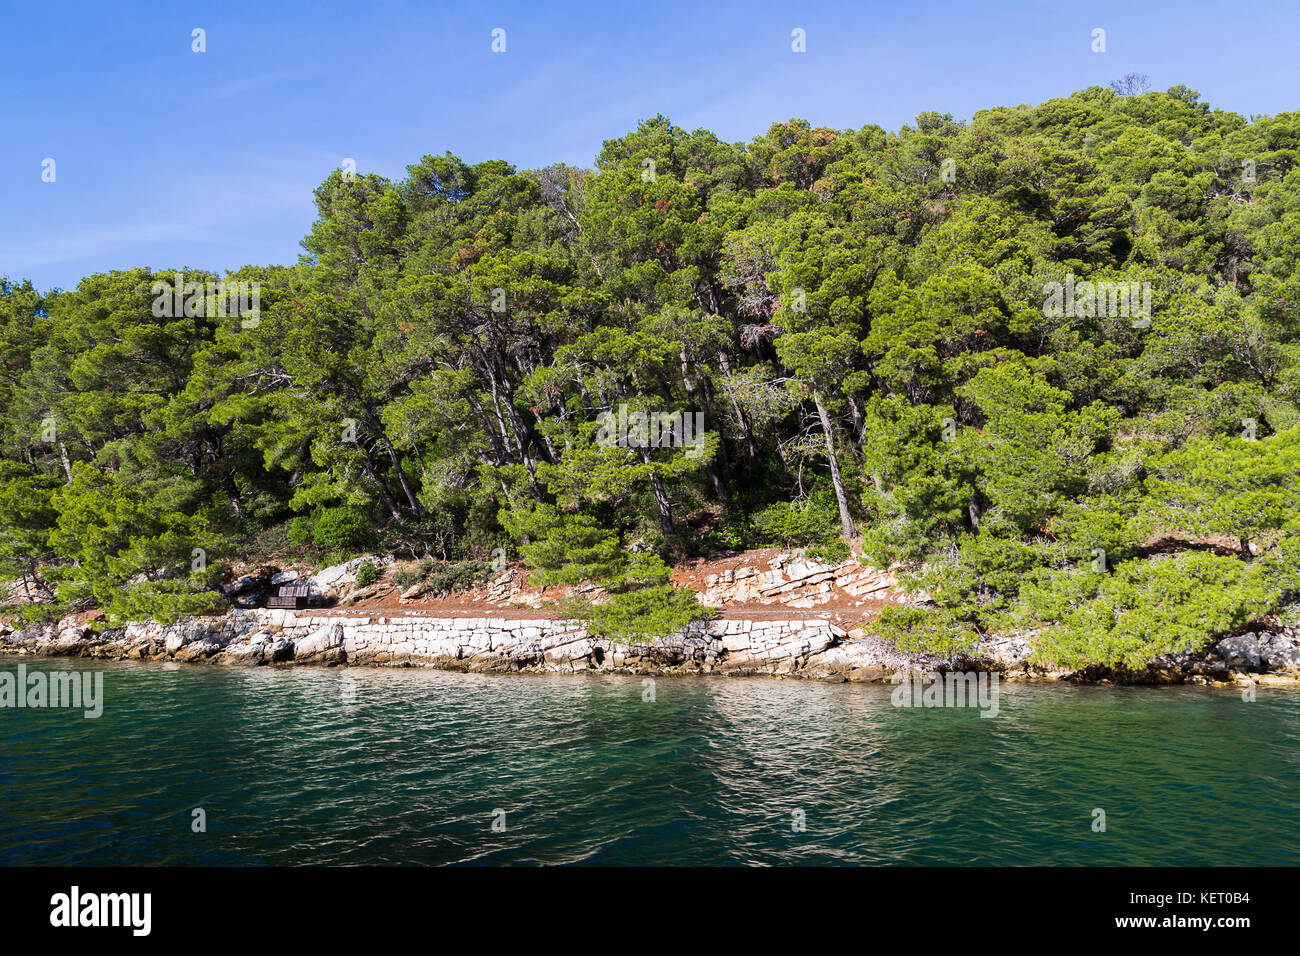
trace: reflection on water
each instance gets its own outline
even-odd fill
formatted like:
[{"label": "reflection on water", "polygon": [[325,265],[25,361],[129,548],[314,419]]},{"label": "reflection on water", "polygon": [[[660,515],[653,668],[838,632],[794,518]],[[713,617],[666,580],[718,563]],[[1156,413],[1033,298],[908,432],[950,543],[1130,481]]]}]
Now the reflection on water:
[{"label": "reflection on water", "polygon": [[[1297,863],[1300,690],[1262,690],[1252,704],[1231,689],[1082,687],[1002,683],[999,717],[983,720],[975,708],[894,708],[889,687],[759,679],[660,678],[649,703],[640,677],[478,676],[418,670],[253,669],[104,664],[105,711],[96,721],[68,711],[0,709],[0,864],[590,863],[611,864],[1216,864]],[[62,670],[86,664],[26,659],[28,669]],[[1091,831],[1094,807],[1106,810],[1106,833]],[[191,832],[193,809],[206,813],[207,833]],[[496,810],[504,810],[505,831],[492,830]]]}]

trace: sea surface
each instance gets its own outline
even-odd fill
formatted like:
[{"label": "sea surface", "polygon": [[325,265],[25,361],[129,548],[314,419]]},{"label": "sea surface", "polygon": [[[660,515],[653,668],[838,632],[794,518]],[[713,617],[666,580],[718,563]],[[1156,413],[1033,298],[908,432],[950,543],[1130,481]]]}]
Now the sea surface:
[{"label": "sea surface", "polygon": [[[104,711],[96,720],[71,710],[0,708],[0,865],[464,864],[758,865],[1246,865],[1300,863],[1300,689],[1262,688],[1251,702],[1236,688],[1147,688],[1001,683],[993,719],[970,707],[897,707],[890,686],[766,679],[466,675],[419,669],[234,668],[167,664],[120,664],[23,658],[28,671],[103,671]],[[16,673],[18,658],[0,658],[0,672]]]}]

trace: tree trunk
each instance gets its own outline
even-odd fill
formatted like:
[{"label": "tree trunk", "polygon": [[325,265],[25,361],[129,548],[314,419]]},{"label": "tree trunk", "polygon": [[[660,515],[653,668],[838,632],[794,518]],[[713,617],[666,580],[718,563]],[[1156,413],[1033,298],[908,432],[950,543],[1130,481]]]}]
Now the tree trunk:
[{"label": "tree trunk", "polygon": [[480,426],[488,437],[496,456],[498,466],[504,465],[508,460],[508,454],[497,432],[493,427],[485,409],[476,401],[471,400],[470,404],[479,414],[481,421]]},{"label": "tree trunk", "polygon": [[695,390],[694,385],[691,379],[689,361],[684,347],[679,350],[679,355],[681,375],[688,402],[693,402],[695,397]]},{"label": "tree trunk", "polygon": [[[689,405],[698,405],[703,412],[704,404],[698,393],[684,346],[679,353],[681,368],[681,376],[687,399]],[[723,479],[714,460],[710,460],[706,466],[706,471],[714,490],[714,494],[725,509],[728,504],[728,498]],[[719,434],[719,450],[725,462],[725,451],[721,434]]]},{"label": "tree trunk", "polygon": [[536,478],[536,465],[526,451],[517,427],[517,417],[507,401],[507,408],[511,428],[507,428],[506,418],[501,411],[502,400],[497,379],[494,374],[489,374],[493,408],[502,431],[503,438],[512,441],[516,452],[529,473],[531,486],[534,498],[538,501],[543,501],[543,495]]},{"label": "tree trunk", "polygon": [[64,443],[59,441],[59,446],[61,462],[66,476],[66,483],[70,486],[73,482],[73,478],[70,465],[70,460]]},{"label": "tree trunk", "polygon": [[362,447],[362,453],[363,469],[367,475],[378,487],[381,500],[393,519],[400,522],[402,517],[400,511],[375,467],[368,450]]},{"label": "tree trunk", "polygon": [[862,447],[865,435],[865,425],[862,413],[858,404],[852,395],[848,395],[847,398],[853,419],[856,438],[855,445],[858,449]]},{"label": "tree trunk", "polygon": [[[745,443],[746,454],[749,460],[754,462],[758,457],[758,451],[751,427],[743,408],[733,399],[731,403],[736,414],[740,425],[743,439]],[[724,350],[720,350],[718,354],[719,366],[724,375],[730,376],[731,372],[729,358]]]},{"label": "tree trunk", "polygon": [[[657,473],[651,472],[651,483],[659,513],[661,529],[665,535],[670,536],[675,533],[670,501],[660,477]],[[648,450],[642,446],[640,451],[643,462],[647,465],[651,464],[651,458]]]},{"label": "tree trunk", "polygon": [[396,474],[397,479],[412,511],[418,517],[423,517],[424,511],[413,490],[404,471],[400,457],[388,438],[380,420],[374,409],[367,404],[366,411],[366,427],[377,439],[384,449]]},{"label": "tree trunk", "polygon": [[813,397],[826,439],[828,459],[842,527],[842,534],[846,539],[856,537],[856,528],[848,508],[848,504],[834,447],[832,424],[820,393],[814,392]]},{"label": "tree trunk", "polygon": [[399,481],[401,487],[416,517],[424,517],[424,510],[409,482],[400,458],[391,442],[381,433],[381,439],[386,449]]}]

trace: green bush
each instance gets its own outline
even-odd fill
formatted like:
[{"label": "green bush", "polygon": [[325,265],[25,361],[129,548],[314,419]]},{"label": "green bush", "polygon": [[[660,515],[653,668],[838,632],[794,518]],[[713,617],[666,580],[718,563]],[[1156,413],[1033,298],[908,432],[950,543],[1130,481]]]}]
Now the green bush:
[{"label": "green bush", "polygon": [[629,557],[622,549],[616,532],[602,526],[589,515],[565,512],[549,505],[537,505],[526,511],[502,512],[501,521],[516,537],[532,539],[520,548],[525,562],[531,571],[530,579],[535,586],[575,585],[585,581],[604,582],[616,579],[623,574]]},{"label": "green bush", "polygon": [[840,536],[840,525],[837,508],[832,500],[822,493],[802,502],[781,502],[769,505],[755,515],[753,525],[756,538],[766,545],[788,548],[805,547],[809,557],[826,563],[837,564],[846,560],[852,552]]},{"label": "green bush", "polygon": [[807,553],[809,557],[827,564],[841,564],[849,558],[852,552],[847,544],[840,538],[836,537],[826,542],[812,545],[807,548]]},{"label": "green bush", "polygon": [[229,610],[229,601],[220,592],[198,589],[199,585],[191,578],[143,582],[119,589],[104,608],[109,620],[114,622],[152,619],[161,624],[170,624],[190,617],[222,614]]},{"label": "green bush", "polygon": [[[428,582],[430,591],[437,594],[446,594],[471,588],[485,578],[490,570],[490,565],[471,561],[465,561],[434,565],[424,576]],[[424,568],[423,561],[420,569]]]},{"label": "green bush", "polygon": [[291,522],[288,534],[288,541],[293,547],[300,548],[304,547],[312,542],[313,534],[313,520],[307,516],[295,516]]},{"label": "green bush", "polygon": [[751,523],[745,515],[729,514],[721,523],[708,531],[701,543],[704,552],[710,554],[739,551],[747,548],[754,533]]},{"label": "green bush", "polygon": [[866,624],[873,633],[894,644],[904,652],[948,656],[972,651],[978,644],[980,635],[973,623],[959,610],[936,607],[900,607],[891,605],[882,609],[878,617]]},{"label": "green bush", "polygon": [[1269,563],[1248,564],[1235,557],[1203,552],[1185,552],[1160,560],[1124,562],[1108,574],[1059,572],[1025,584],[1020,593],[1026,610],[1044,626],[1034,657],[1042,661],[1068,667],[1081,667],[1091,663],[1139,669],[1156,656],[1180,651],[1198,651],[1217,636],[1228,634],[1276,608],[1285,594],[1272,577]]},{"label": "green bush", "polygon": [[1016,596],[1022,579],[1029,572],[1044,565],[1046,556],[1041,549],[1011,537],[1003,537],[983,531],[979,534],[966,537],[959,547],[959,565],[965,585],[973,592],[997,592],[992,603],[1000,603]]},{"label": "green bush", "polygon": [[625,568],[619,578],[606,584],[607,590],[622,591],[642,587],[667,585],[671,578],[671,568],[656,554],[651,552],[629,554]]},{"label": "green bush", "polygon": [[370,537],[370,530],[364,514],[357,509],[347,506],[324,508],[312,529],[312,540],[319,547],[328,551],[346,553],[364,547]]},{"label": "green bush", "polygon": [[583,623],[591,637],[626,644],[643,643],[684,630],[693,622],[714,619],[717,612],[698,603],[696,592],[690,589],[675,589],[668,585],[657,585],[611,595],[608,603],[594,604],[580,600],[570,601],[565,608],[568,616]]},{"label": "green bush", "polygon": [[356,588],[362,588],[367,587],[375,583],[378,578],[378,573],[372,561],[366,561],[360,565],[357,572],[356,581]]},{"label": "green bush", "polygon": [[491,566],[487,563],[471,561],[451,562],[440,562],[426,558],[410,569],[402,569],[394,573],[394,582],[399,588],[406,589],[420,582],[426,582],[428,592],[436,594],[446,594],[471,588],[483,580],[490,574]]},{"label": "green bush", "polygon": [[825,543],[836,538],[840,527],[837,513],[819,502],[810,501],[801,502],[779,502],[766,507],[755,515],[753,523],[756,532],[765,543],[786,548]]}]

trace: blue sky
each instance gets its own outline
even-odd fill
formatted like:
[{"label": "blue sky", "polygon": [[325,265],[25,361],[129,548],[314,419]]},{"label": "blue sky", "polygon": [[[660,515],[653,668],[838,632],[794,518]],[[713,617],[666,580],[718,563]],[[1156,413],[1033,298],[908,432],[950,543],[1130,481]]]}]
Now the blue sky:
[{"label": "blue sky", "polygon": [[[0,275],[70,289],[87,273],[130,267],[233,269],[246,264],[292,263],[314,216],[310,192],[348,156],[360,170],[397,178],[424,154],[451,151],[471,162],[501,157],[524,169],[558,161],[590,166],[601,142],[660,112],[687,128],[707,127],[729,141],[747,140],[791,116],[840,129],[876,123],[893,130],[927,109],[966,119],[983,107],[1041,101],[1136,71],[1148,74],[1157,90],[1186,83],[1213,105],[1251,116],[1300,109],[1300,3],[1256,1],[1239,8],[1198,0],[1175,2],[945,2],[612,2],[502,3],[327,0],[320,2],[25,2],[4,0],[0,8],[0,86],[5,92],[0,138]],[[1092,29],[1106,29],[1106,53],[1091,52]],[[791,52],[791,30],[805,30],[807,53]],[[506,30],[506,53],[491,52],[492,29]],[[206,30],[206,53],[191,52],[192,29]],[[42,161],[55,159],[56,182],[42,182]]]}]

